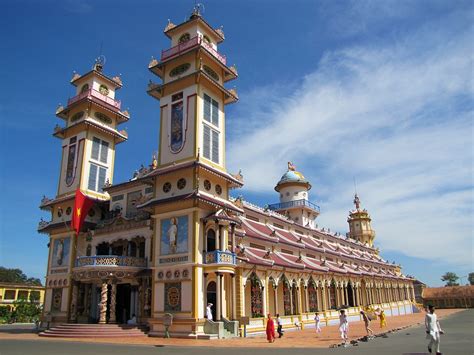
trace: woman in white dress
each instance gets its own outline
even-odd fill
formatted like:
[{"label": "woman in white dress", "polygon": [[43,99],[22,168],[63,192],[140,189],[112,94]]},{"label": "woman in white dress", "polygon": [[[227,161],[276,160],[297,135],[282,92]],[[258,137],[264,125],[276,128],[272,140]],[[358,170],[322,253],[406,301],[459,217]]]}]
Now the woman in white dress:
[{"label": "woman in white dress", "polygon": [[213,305],[212,303],[208,303],[207,307],[206,308],[206,315],[207,319],[211,321],[213,320],[212,309],[211,309]]},{"label": "woman in white dress", "polygon": [[348,319],[346,313],[345,315],[345,310],[340,310],[340,314],[339,321],[340,319],[340,324],[339,331],[340,329],[341,339],[345,340],[344,341],[344,345],[346,346],[347,345],[349,326]]}]

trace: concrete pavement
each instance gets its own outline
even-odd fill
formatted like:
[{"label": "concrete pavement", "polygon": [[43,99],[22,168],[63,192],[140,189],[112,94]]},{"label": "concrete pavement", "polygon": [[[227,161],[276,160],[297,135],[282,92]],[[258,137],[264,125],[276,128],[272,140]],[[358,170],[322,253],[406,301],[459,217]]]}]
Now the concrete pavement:
[{"label": "concrete pavement", "polygon": [[[40,355],[45,354],[56,355],[80,355],[89,354],[114,355],[131,354],[135,355],[162,354],[173,354],[208,355],[219,354],[232,355],[245,353],[249,354],[288,355],[289,350],[294,355],[315,354],[340,354],[345,353],[375,355],[383,354],[396,355],[414,355],[427,354],[424,326],[414,326],[398,332],[389,334],[387,338],[377,338],[367,343],[361,343],[357,346],[331,349],[325,348],[272,348],[270,343],[268,347],[251,348],[245,347],[226,347],[225,349],[217,347],[193,347],[109,344],[77,342],[13,339],[0,339],[0,355],[22,355],[29,354]],[[474,354],[474,344],[473,340],[474,332],[474,310],[466,310],[446,317],[441,320],[441,325],[446,332],[441,341],[441,350],[446,355],[461,355]]]}]

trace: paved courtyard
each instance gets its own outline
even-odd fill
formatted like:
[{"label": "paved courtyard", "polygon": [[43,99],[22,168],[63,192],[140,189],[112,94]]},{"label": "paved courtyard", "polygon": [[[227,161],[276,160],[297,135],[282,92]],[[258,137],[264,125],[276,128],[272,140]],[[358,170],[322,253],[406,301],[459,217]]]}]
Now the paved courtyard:
[{"label": "paved courtyard", "polygon": [[[177,339],[168,340],[153,338],[146,338],[146,342],[140,344],[130,345],[127,339],[100,340],[96,342],[85,341],[53,340],[39,338],[34,334],[29,334],[18,328],[0,327],[0,355],[46,354],[59,355],[94,353],[119,355],[124,354],[144,355],[151,354],[221,354],[224,350],[227,355],[247,353],[252,354],[288,354],[290,348],[291,354],[340,354],[344,353],[373,355],[384,354],[410,355],[427,354],[424,327],[419,324],[394,333],[390,333],[387,338],[380,337],[368,342],[346,348],[329,349],[327,344],[337,342],[337,327],[323,328],[324,335],[321,340],[315,337],[313,329],[307,329],[303,331],[286,332],[285,337],[272,344],[268,344],[262,336],[249,339],[239,339],[212,341],[197,341]],[[474,310],[465,310],[458,312],[440,310],[441,324],[446,332],[442,339],[442,350],[444,354],[474,354]],[[399,327],[403,320],[410,320],[414,325],[423,319],[423,314],[410,316],[392,317],[388,318],[389,328]],[[358,334],[363,325],[356,323],[351,323],[351,332]]]}]

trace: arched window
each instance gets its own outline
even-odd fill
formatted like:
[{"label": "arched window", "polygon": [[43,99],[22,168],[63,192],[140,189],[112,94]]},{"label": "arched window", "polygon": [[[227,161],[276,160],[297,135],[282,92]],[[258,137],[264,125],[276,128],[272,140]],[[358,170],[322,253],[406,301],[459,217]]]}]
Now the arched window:
[{"label": "arched window", "polygon": [[96,255],[109,255],[109,244],[105,242],[104,242],[97,245],[96,250]]},{"label": "arched window", "polygon": [[190,34],[188,33],[183,33],[185,34],[181,35],[178,41],[179,43],[183,43],[189,41],[190,39]]},{"label": "arched window", "polygon": [[84,84],[81,88],[80,94],[81,93],[83,93],[89,90],[89,86],[88,84]]},{"label": "arched window", "polygon": [[206,239],[206,243],[207,249],[206,249],[208,252],[216,250],[216,234],[214,230],[213,229],[209,229],[207,233]]},{"label": "arched window", "polygon": [[136,257],[137,251],[137,246],[135,242],[131,241],[128,246],[128,252],[129,256]]}]

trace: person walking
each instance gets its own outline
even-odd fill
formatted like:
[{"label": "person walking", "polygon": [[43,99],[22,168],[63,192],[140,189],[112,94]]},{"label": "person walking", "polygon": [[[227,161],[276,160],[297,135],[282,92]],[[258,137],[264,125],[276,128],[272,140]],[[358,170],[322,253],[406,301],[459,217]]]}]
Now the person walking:
[{"label": "person walking", "polygon": [[380,310],[379,316],[380,322],[380,328],[384,328],[386,325],[386,317],[384,311],[385,310]]},{"label": "person walking", "polygon": [[207,307],[206,308],[206,316],[209,321],[212,321],[213,320],[212,309],[213,304],[212,303],[208,303]]},{"label": "person walking", "polygon": [[441,355],[440,348],[440,335],[445,333],[440,326],[439,322],[435,313],[435,308],[432,304],[428,306],[429,312],[425,317],[425,322],[426,332],[429,337],[430,341],[428,345],[428,350],[431,354],[433,349],[435,350],[437,355]]},{"label": "person walking", "polygon": [[344,342],[344,347],[348,346],[347,345],[348,336],[349,326],[348,319],[344,309],[340,310],[340,317],[339,315],[340,324],[339,331],[340,329],[341,338]]},{"label": "person walking", "polygon": [[374,333],[373,332],[371,328],[370,329],[370,324],[371,320],[367,314],[362,310],[361,309],[360,313],[362,316],[364,323],[367,334],[367,335],[369,338],[373,336]]},{"label": "person walking", "polygon": [[273,343],[275,340],[275,328],[273,319],[271,318],[271,314],[268,314],[268,318],[266,326],[266,331],[267,339],[269,343]]},{"label": "person walking", "polygon": [[279,314],[276,314],[277,326],[277,333],[279,334],[279,338],[281,338],[283,336],[282,323],[281,319]]},{"label": "person walking", "polygon": [[315,323],[315,325],[316,329],[315,329],[317,334],[321,333],[320,322],[319,312],[318,314],[316,311],[314,319]]}]

